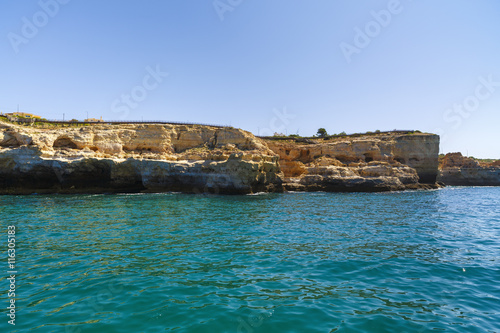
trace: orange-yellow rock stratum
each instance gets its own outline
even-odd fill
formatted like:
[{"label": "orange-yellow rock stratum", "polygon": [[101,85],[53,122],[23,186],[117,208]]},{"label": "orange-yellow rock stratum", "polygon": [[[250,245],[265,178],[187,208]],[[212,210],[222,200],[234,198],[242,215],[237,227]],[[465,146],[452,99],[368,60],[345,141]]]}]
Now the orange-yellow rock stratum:
[{"label": "orange-yellow rock stratum", "polygon": [[438,135],[424,134],[401,135],[387,134],[326,140],[282,141],[261,139],[246,131],[230,127],[217,127],[197,125],[137,124],[96,124],[88,126],[37,126],[21,125],[1,121],[0,126],[0,193],[58,193],[149,192],[177,191],[196,193],[231,193],[238,194],[292,190],[361,191],[381,191],[419,188],[421,183],[433,184],[436,180],[439,139]]}]

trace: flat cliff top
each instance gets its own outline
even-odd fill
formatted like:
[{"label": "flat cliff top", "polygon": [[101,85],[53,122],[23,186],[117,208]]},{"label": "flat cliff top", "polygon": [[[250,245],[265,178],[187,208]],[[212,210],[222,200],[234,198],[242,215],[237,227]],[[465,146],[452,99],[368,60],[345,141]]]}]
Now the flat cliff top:
[{"label": "flat cliff top", "polygon": [[246,155],[276,156],[273,152],[259,139],[249,132],[236,128],[199,125],[149,124],[94,124],[90,125],[74,124],[47,124],[34,126],[30,124],[16,124],[0,120],[0,150],[16,148],[23,146],[39,151],[42,157],[51,158],[78,158],[82,157],[123,159],[130,158],[139,158],[165,160],[181,160],[226,159],[232,154],[242,152]]},{"label": "flat cliff top", "polygon": [[347,141],[370,140],[382,140],[387,141],[399,137],[438,137],[438,135],[430,133],[424,133],[417,131],[390,131],[392,132],[368,133],[363,133],[347,135],[335,135],[324,137],[295,137],[291,136],[287,137],[282,137],[278,136],[272,137],[258,137],[265,141],[295,144],[301,145],[333,143]]},{"label": "flat cliff top", "polygon": [[91,124],[73,123],[36,125],[31,123],[18,124],[0,121],[0,178],[5,193],[30,193],[42,190],[66,193],[73,191],[174,191],[197,192],[215,188],[225,193],[249,193],[261,191],[300,190],[323,191],[382,191],[418,188],[418,182],[433,184],[436,179],[439,136],[425,133],[367,133],[363,135],[335,136],[324,138],[292,138],[264,139],[256,137],[251,133],[237,128],[205,125],[173,124]]},{"label": "flat cliff top", "polygon": [[468,157],[463,156],[460,152],[455,153],[449,153],[445,155],[441,155],[439,158],[439,169],[456,168],[475,169],[488,168],[500,168],[500,160],[489,162],[485,162]]}]

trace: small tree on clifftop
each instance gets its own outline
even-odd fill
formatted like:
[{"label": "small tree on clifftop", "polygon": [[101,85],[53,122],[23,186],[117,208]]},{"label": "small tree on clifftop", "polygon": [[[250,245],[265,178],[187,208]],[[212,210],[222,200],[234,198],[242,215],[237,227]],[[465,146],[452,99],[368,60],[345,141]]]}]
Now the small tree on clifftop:
[{"label": "small tree on clifftop", "polygon": [[319,128],[316,135],[319,137],[326,137],[328,134],[325,128]]}]

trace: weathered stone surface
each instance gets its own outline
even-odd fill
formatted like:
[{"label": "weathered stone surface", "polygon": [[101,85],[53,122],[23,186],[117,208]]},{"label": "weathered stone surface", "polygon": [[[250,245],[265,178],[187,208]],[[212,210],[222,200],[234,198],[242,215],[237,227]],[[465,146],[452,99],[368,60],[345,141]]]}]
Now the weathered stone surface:
[{"label": "weathered stone surface", "polygon": [[414,168],[418,172],[420,183],[427,183],[431,184],[436,182],[438,173],[439,141],[439,136],[431,134],[415,134],[411,135],[402,135],[394,137],[395,144],[392,153],[395,160]]},{"label": "weathered stone surface", "polygon": [[499,161],[494,162],[489,164],[485,163],[481,163],[471,158],[464,157],[461,153],[448,153],[443,159],[440,165],[440,170],[438,180],[439,181],[447,185],[464,186],[500,186],[500,165]]},{"label": "weathered stone surface", "polygon": [[422,181],[433,183],[437,174],[438,136],[427,134],[399,135],[389,134],[342,138],[325,141],[321,140],[305,140],[301,143],[262,140],[241,129],[193,125],[168,125],[152,124],[118,125],[96,124],[91,126],[75,127],[40,128],[0,122],[0,193],[35,193],[128,192],[142,191],[147,192],[176,191],[199,193],[249,193],[263,191],[302,190],[347,191],[383,191],[433,187],[420,185]]},{"label": "weathered stone surface", "polygon": [[0,193],[68,193],[97,192],[148,192],[177,191],[197,193],[248,193],[264,191],[282,191],[278,157],[250,133],[237,129],[202,126],[146,125],[99,125],[76,128],[38,129],[0,122]]},{"label": "weathered stone surface", "polygon": [[292,190],[358,191],[375,191],[402,190],[406,188],[419,188],[421,183],[428,183],[434,188],[438,169],[439,136],[430,134],[394,135],[381,135],[351,138],[351,137],[340,138],[328,141],[319,140],[311,141],[307,144],[291,141],[283,141],[267,140],[268,147],[280,156],[280,165],[285,177],[285,189]]},{"label": "weathered stone surface", "polygon": [[309,167],[306,173],[299,177],[293,177],[285,178],[284,189],[291,190],[316,191],[352,191],[357,192],[368,191],[386,191],[403,190],[407,188],[407,185],[412,185],[412,188],[418,188],[418,176],[415,169],[402,165],[398,166],[388,165],[365,165],[356,167],[323,166]]}]

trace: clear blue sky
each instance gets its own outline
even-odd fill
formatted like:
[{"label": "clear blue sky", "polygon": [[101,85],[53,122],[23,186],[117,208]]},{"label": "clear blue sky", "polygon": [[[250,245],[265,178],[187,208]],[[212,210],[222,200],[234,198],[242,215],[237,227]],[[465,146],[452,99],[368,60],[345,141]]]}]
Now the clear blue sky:
[{"label": "clear blue sky", "polygon": [[162,0],[136,1],[58,0],[30,1],[2,0],[0,4],[0,66],[2,78],[0,85],[0,111],[11,112],[20,104],[20,110],[56,119],[83,119],[87,117],[136,120],[167,120],[227,124],[257,133],[283,132],[287,134],[313,135],[320,126],[330,133],[401,129],[415,129],[442,134],[441,152],[459,151],[478,157],[500,158],[500,2],[496,0],[389,1],[279,0]]}]

